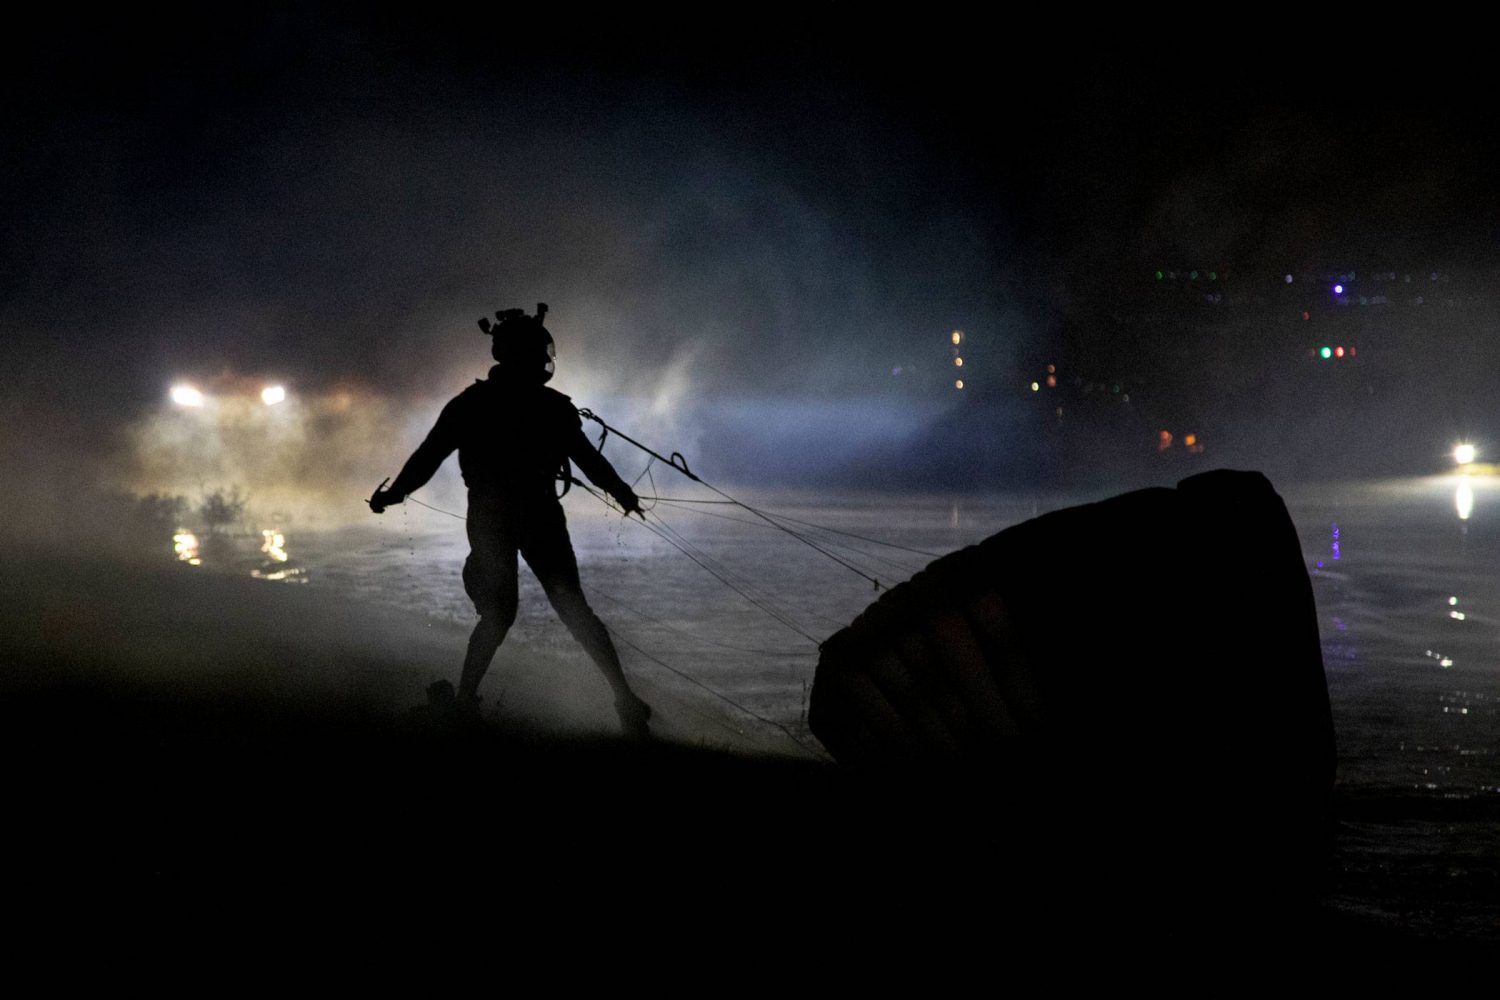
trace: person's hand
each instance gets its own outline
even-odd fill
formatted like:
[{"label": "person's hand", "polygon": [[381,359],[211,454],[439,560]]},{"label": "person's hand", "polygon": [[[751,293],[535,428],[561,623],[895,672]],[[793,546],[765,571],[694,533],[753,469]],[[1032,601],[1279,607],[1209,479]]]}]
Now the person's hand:
[{"label": "person's hand", "polygon": [[389,506],[399,503],[404,498],[396,497],[388,489],[378,488],[367,501],[371,509],[376,514],[381,514]]},{"label": "person's hand", "polygon": [[634,513],[644,521],[644,514],[641,508],[639,498],[633,491],[629,491],[624,497],[617,498],[627,517],[631,514]]}]

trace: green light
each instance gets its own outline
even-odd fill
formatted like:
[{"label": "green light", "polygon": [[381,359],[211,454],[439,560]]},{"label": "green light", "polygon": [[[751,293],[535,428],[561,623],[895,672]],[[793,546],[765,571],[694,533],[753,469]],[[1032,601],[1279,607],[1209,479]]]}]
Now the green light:
[{"label": "green light", "polygon": [[1332,348],[1325,346],[1320,349],[1319,354],[1324,359],[1328,359],[1332,357]]},{"label": "green light", "polygon": [[1190,280],[1197,280],[1198,276],[1199,276],[1198,271],[1194,270],[1190,272]]},{"label": "green light", "polygon": [[1209,278],[1212,282],[1217,280],[1217,271],[1209,271]]},{"label": "green light", "polygon": [[1155,273],[1155,277],[1157,280],[1161,280],[1165,277],[1161,270],[1157,270]]}]

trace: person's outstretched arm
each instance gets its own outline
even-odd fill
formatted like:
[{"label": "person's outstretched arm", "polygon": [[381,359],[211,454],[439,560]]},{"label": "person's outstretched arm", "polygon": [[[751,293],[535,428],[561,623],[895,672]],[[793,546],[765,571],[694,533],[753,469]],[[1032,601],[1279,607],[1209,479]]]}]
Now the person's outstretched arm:
[{"label": "person's outstretched arm", "polygon": [[568,452],[570,458],[589,480],[612,496],[627,513],[640,512],[639,500],[631,487],[625,483],[605,457],[594,447],[585,434],[580,423],[572,432]]},{"label": "person's outstretched arm", "polygon": [[388,506],[400,503],[411,493],[422,487],[431,479],[443,462],[458,446],[458,429],[460,421],[458,414],[459,399],[455,398],[445,406],[431,432],[406,462],[398,476],[388,489],[378,490],[369,502],[373,511],[378,514]]}]

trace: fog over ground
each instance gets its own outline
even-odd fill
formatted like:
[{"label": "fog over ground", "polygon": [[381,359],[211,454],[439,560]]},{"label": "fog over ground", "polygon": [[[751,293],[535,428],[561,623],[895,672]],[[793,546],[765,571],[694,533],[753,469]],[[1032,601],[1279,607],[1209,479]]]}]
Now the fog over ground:
[{"label": "fog over ground", "polygon": [[[5,244],[0,289],[4,489],[15,527],[91,491],[195,493],[237,485],[265,501],[344,505],[396,470],[447,399],[488,369],[488,345],[474,321],[495,309],[547,302],[560,353],[555,386],[650,443],[687,454],[703,475],[729,482],[950,488],[1031,483],[1115,454],[1114,438],[1071,437],[1049,458],[1039,436],[1051,417],[1024,390],[1049,359],[1106,383],[1150,358],[1152,420],[1222,399],[1221,425],[1252,427],[1298,403],[1263,394],[1278,376],[1254,354],[1233,371],[1204,364],[1122,326],[1141,277],[1164,263],[1257,275],[1349,268],[1467,268],[1471,285],[1493,273],[1495,131],[1469,115],[1472,90],[1462,68],[1439,74],[1360,45],[1274,69],[1257,55],[1256,38],[1230,33],[1214,46],[1163,32],[1099,56],[1092,40],[1042,33],[1035,45],[985,36],[962,24],[865,25],[841,4],[724,31],[661,19],[468,21],[306,9],[233,21],[111,16],[20,26],[6,46]],[[1262,433],[1221,459],[1260,465],[1281,453]],[[182,381],[210,394],[202,411],[173,408],[167,391]],[[1396,384],[1386,413],[1431,399],[1431,384]],[[954,390],[949,331],[965,331],[966,388]],[[1424,335],[1473,339],[1466,317]],[[288,403],[262,408],[259,388],[285,384]]]}]

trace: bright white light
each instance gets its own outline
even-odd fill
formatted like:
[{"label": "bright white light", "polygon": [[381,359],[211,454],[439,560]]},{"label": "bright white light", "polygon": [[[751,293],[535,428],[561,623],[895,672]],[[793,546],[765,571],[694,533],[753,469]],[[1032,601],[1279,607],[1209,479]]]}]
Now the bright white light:
[{"label": "bright white light", "polygon": [[1471,444],[1461,444],[1455,447],[1453,455],[1457,464],[1462,465],[1466,465],[1474,462],[1477,454],[1475,446]]},{"label": "bright white light", "polygon": [[952,343],[956,346],[960,344],[962,340],[962,331],[954,331],[951,336]]},{"label": "bright white light", "polygon": [[175,404],[186,407],[203,407],[205,400],[203,394],[197,389],[187,385],[179,385],[171,387],[170,396]]},{"label": "bright white light", "polygon": [[1472,514],[1474,503],[1474,496],[1472,487],[1467,476],[1461,478],[1455,496],[1455,505],[1458,516],[1461,520],[1468,520]]},{"label": "bright white light", "polygon": [[286,394],[284,387],[277,385],[265,387],[261,394],[262,401],[267,405],[274,405],[285,400]]}]

